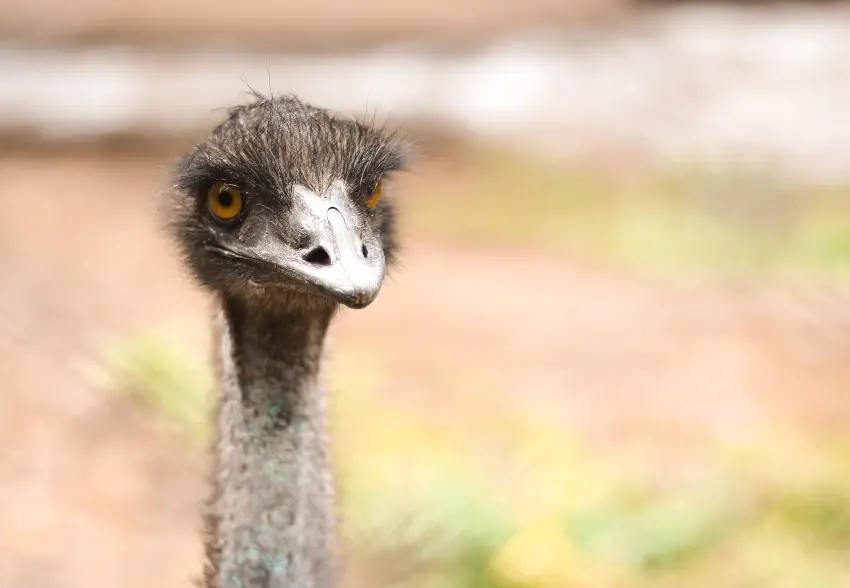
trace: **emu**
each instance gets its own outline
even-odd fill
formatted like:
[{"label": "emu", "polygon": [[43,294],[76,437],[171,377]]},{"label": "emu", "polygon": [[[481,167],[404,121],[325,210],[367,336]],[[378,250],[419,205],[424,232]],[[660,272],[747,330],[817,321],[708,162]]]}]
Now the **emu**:
[{"label": "emu", "polygon": [[230,109],[228,117],[176,164],[170,222],[186,263],[201,286],[212,293],[216,308],[218,399],[212,487],[204,518],[206,560],[203,573],[203,588],[334,588],[338,585],[334,549],[334,485],[329,457],[326,404],[321,375],[323,344],[330,321],[340,305],[361,309],[374,301],[396,252],[393,205],[386,197],[390,176],[404,167],[406,148],[394,133],[302,103],[296,96],[256,96],[251,103]]}]

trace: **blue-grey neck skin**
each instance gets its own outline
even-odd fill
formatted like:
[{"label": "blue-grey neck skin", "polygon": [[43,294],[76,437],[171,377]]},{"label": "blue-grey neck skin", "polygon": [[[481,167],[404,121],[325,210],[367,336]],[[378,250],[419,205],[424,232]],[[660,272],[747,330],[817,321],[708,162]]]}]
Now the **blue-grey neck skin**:
[{"label": "blue-grey neck skin", "polygon": [[218,408],[215,479],[207,517],[207,566],[205,572],[205,588],[333,588],[335,582],[334,560],[332,556],[335,521],[333,510],[333,488],[327,440],[325,394],[320,382],[321,354],[326,331],[334,309],[330,304],[308,309],[298,306],[278,308],[226,298],[221,302],[219,356],[220,403]]}]

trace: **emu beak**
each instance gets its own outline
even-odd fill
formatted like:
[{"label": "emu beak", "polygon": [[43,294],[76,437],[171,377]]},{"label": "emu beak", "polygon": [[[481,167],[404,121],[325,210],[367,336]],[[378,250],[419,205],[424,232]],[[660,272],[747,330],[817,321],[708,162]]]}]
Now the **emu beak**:
[{"label": "emu beak", "polygon": [[309,287],[351,308],[362,308],[374,301],[381,287],[385,272],[385,260],[382,246],[370,229],[364,230],[362,214],[349,199],[342,183],[334,183],[326,194],[320,196],[298,185],[293,195],[302,213],[302,228],[309,233],[312,246],[296,258],[291,257],[285,268],[297,278],[301,278]]},{"label": "emu beak", "polygon": [[383,250],[379,247],[368,248],[358,237],[356,231],[351,228],[343,212],[333,206],[327,209],[327,240],[331,245],[332,250],[328,252],[331,262],[323,267],[319,267],[314,274],[314,283],[340,302],[352,308],[363,308],[372,302],[378,294],[384,278],[385,264]]}]

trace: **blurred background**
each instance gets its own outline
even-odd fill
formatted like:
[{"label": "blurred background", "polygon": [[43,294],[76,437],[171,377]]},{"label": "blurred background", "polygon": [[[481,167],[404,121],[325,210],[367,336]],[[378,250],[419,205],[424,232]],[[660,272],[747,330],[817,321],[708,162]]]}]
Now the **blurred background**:
[{"label": "blurred background", "polygon": [[405,255],[375,306],[342,313],[332,331],[330,373],[336,463],[341,486],[346,588],[609,588],[656,587],[825,588],[850,586],[850,19],[850,4],[643,2],[636,0],[361,0],[0,1],[0,547],[0,588],[183,588],[201,568],[200,505],[205,493],[207,410],[212,389],[208,303],[180,269],[158,214],[172,161],[224,117],[223,107],[249,99],[249,89],[295,92],[310,102],[401,126],[415,142],[419,158],[398,181]]}]

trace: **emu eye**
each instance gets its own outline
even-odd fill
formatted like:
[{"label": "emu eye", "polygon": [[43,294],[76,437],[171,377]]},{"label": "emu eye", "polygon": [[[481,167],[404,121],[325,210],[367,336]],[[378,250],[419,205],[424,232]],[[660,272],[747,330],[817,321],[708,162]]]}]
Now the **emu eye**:
[{"label": "emu eye", "polygon": [[374,189],[370,194],[366,202],[367,207],[371,209],[375,207],[379,202],[381,198],[382,194],[382,181],[379,181]]},{"label": "emu eye", "polygon": [[209,188],[207,195],[207,203],[210,210],[214,216],[221,220],[230,220],[237,216],[241,211],[243,207],[243,201],[241,193],[235,188],[222,182],[217,182]]}]

